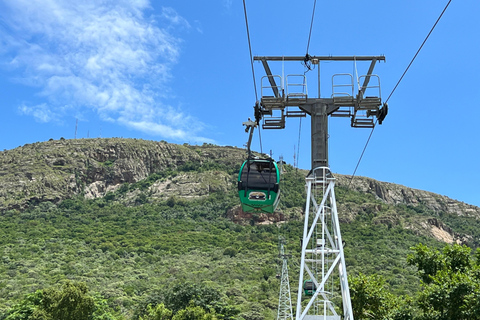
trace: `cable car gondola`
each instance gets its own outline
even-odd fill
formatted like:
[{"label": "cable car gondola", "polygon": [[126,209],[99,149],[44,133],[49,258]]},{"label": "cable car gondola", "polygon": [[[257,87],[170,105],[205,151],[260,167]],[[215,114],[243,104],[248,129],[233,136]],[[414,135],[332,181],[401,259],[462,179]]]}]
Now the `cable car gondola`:
[{"label": "cable car gondola", "polygon": [[240,170],[238,178],[238,190],[243,212],[260,213],[274,213],[280,199],[280,190],[279,188],[280,174],[277,164],[273,159],[253,159],[249,158],[243,163]]},{"label": "cable car gondola", "polygon": [[307,296],[313,296],[313,295],[317,289],[315,284],[312,280],[308,279],[310,280],[305,280],[303,284],[304,295]]}]

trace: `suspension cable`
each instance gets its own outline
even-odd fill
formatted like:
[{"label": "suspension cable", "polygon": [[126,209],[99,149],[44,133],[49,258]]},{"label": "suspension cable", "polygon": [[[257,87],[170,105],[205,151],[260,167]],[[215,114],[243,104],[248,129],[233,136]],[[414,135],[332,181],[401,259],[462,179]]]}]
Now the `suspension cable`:
[{"label": "suspension cable", "polygon": [[[397,88],[416,58],[420,52],[433,31],[445,12],[450,4],[452,0],[449,0],[441,13],[431,29],[422,43],[414,56],[405,70],[393,89],[385,101],[386,104]],[[348,190],[355,176],[357,170],[360,164],[367,147],[369,143],[377,123],[377,120],[376,120],[360,156],[354,171],[347,187]]]},{"label": "suspension cable", "polygon": [[314,0],[314,3],[312,12],[312,16],[310,26],[309,33],[306,50],[306,54],[302,63],[304,65],[305,69],[305,70],[304,74],[313,69],[310,61],[311,57],[308,52],[309,52],[309,48],[311,37],[313,27],[314,17],[316,5],[316,0]]},{"label": "suspension cable", "polygon": [[255,93],[255,98],[257,102],[258,100],[258,98],[256,84],[254,68],[252,52],[251,46],[251,42],[250,38],[248,22],[246,5],[245,0],[243,0],[244,13],[245,19],[247,36],[249,49],[250,59],[252,72],[254,89]]},{"label": "suspension cable", "polygon": [[433,31],[445,12],[452,0],[449,0],[447,4],[438,18],[428,34],[419,48],[409,64],[400,78],[392,91],[388,97],[385,102],[389,102],[388,101],[393,94],[405,75],[414,61],[426,42]]},{"label": "suspension cable", "polygon": [[262,140],[261,135],[261,131],[259,126],[259,131],[258,129],[259,135],[260,151],[261,154],[263,154]]},{"label": "suspension cable", "polygon": [[[304,63],[305,68],[304,75],[304,77],[306,73],[312,69],[310,64],[309,63],[310,55],[309,57],[308,51],[309,53],[309,48],[311,37],[313,26],[315,12],[316,6],[316,0],[314,0],[311,21],[310,25],[308,38],[307,42],[306,53]],[[299,129],[299,133],[297,149],[297,155],[296,160],[298,166],[300,145],[301,131],[301,126],[302,122],[300,117]],[[303,80],[303,84],[305,87],[305,80],[306,82],[305,76]]]},{"label": "suspension cable", "polygon": [[314,17],[316,5],[316,0],[314,0],[314,3],[313,8],[311,21],[309,33],[307,44],[306,53],[308,56],[310,42],[311,38],[312,31],[313,27]]},{"label": "suspension cable", "polygon": [[347,187],[347,189],[349,188],[355,176],[357,170],[360,164],[367,147],[372,136],[377,123],[377,120],[376,120],[373,128],[372,129],[368,138],[361,154],[358,161],[354,171]]},{"label": "suspension cable", "polygon": [[297,163],[297,167],[298,167],[299,157],[300,143],[301,135],[302,119],[301,117],[299,120],[299,133],[298,137],[297,154],[296,159]]},{"label": "suspension cable", "polygon": [[[246,29],[248,42],[250,59],[253,81],[255,96],[255,101],[258,101],[258,97],[257,88],[256,84],[254,67],[252,51],[251,44],[249,29],[248,22],[246,4],[245,0],[243,0],[244,15],[245,19]],[[260,147],[260,152],[263,153],[262,141],[261,136],[261,128],[260,126],[258,131],[259,135]]]}]

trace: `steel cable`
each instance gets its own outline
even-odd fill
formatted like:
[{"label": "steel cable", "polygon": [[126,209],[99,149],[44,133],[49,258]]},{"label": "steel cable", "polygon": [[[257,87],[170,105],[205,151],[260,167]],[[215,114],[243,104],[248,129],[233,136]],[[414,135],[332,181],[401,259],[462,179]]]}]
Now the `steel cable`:
[{"label": "steel cable", "polygon": [[[391,92],[385,101],[387,103],[397,88],[418,55],[435,28],[445,12],[450,4],[452,0],[449,0],[441,13],[431,29],[417,51],[400,78]],[[377,119],[374,125],[364,147],[356,166],[349,183],[347,189],[349,188],[355,176],[357,170],[360,164],[367,147],[369,143],[377,123]]]}]

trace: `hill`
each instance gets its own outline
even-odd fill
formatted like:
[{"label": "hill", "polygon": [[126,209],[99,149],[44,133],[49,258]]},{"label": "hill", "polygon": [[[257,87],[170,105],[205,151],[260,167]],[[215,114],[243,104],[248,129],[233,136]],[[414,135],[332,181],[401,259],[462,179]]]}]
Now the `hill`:
[{"label": "hill", "polygon": [[[27,294],[69,279],[85,282],[92,291],[97,292],[120,317],[135,318],[147,301],[162,301],[176,285],[184,283],[206,286],[219,291],[224,302],[238,307],[242,319],[269,319],[275,316],[279,282],[275,278],[278,235],[288,238],[287,250],[294,255],[291,264],[292,289],[296,287],[295,281],[302,225],[301,216],[304,203],[304,177],[306,172],[287,165],[282,184],[283,199],[278,214],[271,216],[242,214],[235,194],[237,170],[245,156],[245,150],[232,147],[176,145],[163,142],[113,138],[49,141],[27,145],[0,153],[0,277],[0,310],[7,310]],[[345,250],[348,273],[382,274],[396,294],[412,293],[419,289],[419,281],[413,269],[406,264],[406,256],[412,246],[420,242],[439,247],[446,242],[455,242],[477,247],[480,237],[479,222],[480,208],[428,192],[366,178],[336,175],[338,208],[342,224],[342,234],[347,243]]]},{"label": "hill", "polygon": [[[233,169],[246,152],[242,150],[228,147],[175,145],[164,142],[158,142],[141,140],[112,138],[108,139],[52,140],[46,142],[30,144],[0,153],[0,210],[17,209],[23,209],[32,204],[37,204],[44,201],[58,202],[76,195],[83,195],[87,198],[95,198],[104,196],[107,192],[117,190],[122,184],[137,182],[148,177],[149,175],[167,170],[175,170],[179,167],[194,163],[198,166],[210,165]],[[196,190],[204,194],[208,193],[208,189]],[[208,183],[199,187],[208,187]]]}]

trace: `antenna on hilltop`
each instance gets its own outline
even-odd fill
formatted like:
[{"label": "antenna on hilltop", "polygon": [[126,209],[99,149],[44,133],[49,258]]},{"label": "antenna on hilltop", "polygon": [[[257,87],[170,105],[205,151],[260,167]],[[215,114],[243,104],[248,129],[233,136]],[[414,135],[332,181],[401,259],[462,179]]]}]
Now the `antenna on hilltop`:
[{"label": "antenna on hilltop", "polygon": [[75,136],[74,136],[76,140],[77,138],[77,134],[78,122],[78,118],[76,119],[75,132]]}]

